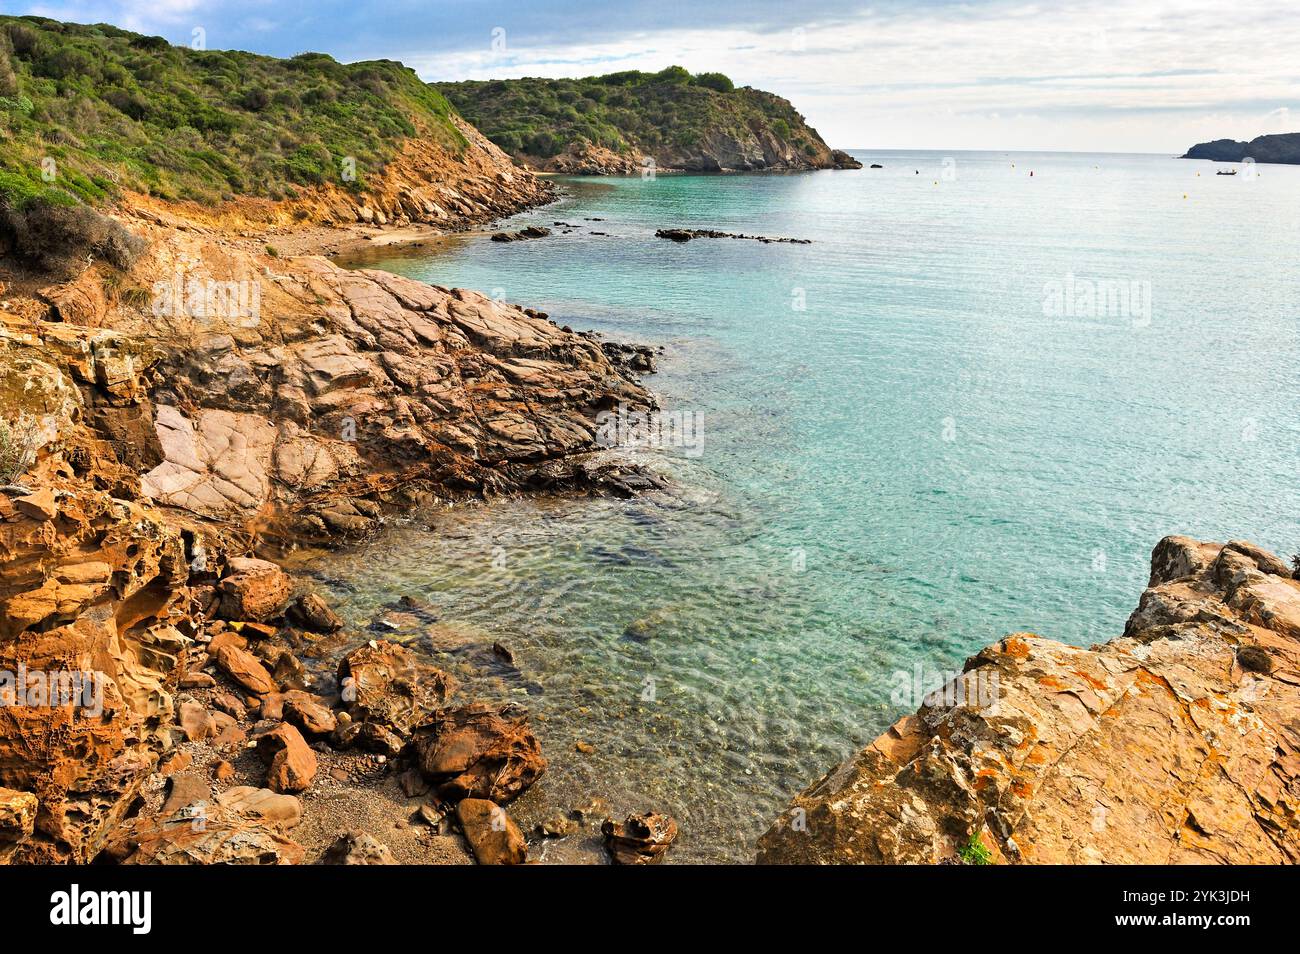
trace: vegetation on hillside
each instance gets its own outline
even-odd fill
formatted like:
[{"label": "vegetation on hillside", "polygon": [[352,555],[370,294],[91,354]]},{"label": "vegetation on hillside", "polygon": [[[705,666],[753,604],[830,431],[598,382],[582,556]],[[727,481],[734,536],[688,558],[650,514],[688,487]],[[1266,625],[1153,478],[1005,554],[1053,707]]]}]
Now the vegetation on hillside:
[{"label": "vegetation on hillside", "polygon": [[[235,51],[213,51],[176,47],[163,38],[138,35],[106,25],[83,26],[34,17],[0,17],[0,239],[12,250],[50,266],[49,255],[87,252],[118,264],[130,261],[129,241],[91,210],[130,189],[166,199],[213,203],[243,195],[282,199],[295,197],[297,188],[331,182],[360,190],[368,173],[380,172],[406,139],[420,133],[457,150],[465,144],[445,98],[402,65],[388,60],[343,65],[324,54],[306,53],[284,60]],[[342,175],[346,157],[355,158],[355,177]]]},{"label": "vegetation on hillside", "polygon": [[738,88],[722,73],[693,74],[676,65],[655,73],[629,71],[579,79],[530,78],[436,84],[459,112],[500,147],[514,155],[545,159],[558,155],[579,139],[622,153],[638,151],[653,155],[670,150],[688,150],[710,133],[720,132],[741,138],[764,127],[812,157],[825,146],[786,99],[748,87]]}]

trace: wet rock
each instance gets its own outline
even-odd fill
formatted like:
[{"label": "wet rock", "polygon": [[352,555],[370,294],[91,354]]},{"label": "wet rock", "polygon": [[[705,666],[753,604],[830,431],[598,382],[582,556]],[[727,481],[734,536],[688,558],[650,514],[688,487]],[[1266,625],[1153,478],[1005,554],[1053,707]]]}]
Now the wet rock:
[{"label": "wet rock", "polygon": [[248,558],[236,558],[229,561],[228,575],[219,582],[220,606],[219,612],[222,619],[241,621],[262,621],[281,612],[285,607],[292,593],[292,581],[276,564],[263,560]]},{"label": "wet rock", "polygon": [[193,742],[206,740],[214,736],[218,732],[216,724],[204,707],[196,702],[191,701],[182,703],[179,708],[179,723],[187,740]]},{"label": "wet rock", "polygon": [[495,242],[511,242],[546,237],[552,234],[550,229],[540,226],[530,226],[512,233],[500,232],[493,234],[490,238]]},{"label": "wet rock", "polygon": [[404,646],[387,641],[375,640],[350,652],[341,662],[338,671],[343,702],[355,722],[372,722],[404,738],[415,726],[426,719],[432,711],[444,705],[456,689],[456,681],[448,674],[423,662]]},{"label": "wet rock", "polygon": [[617,864],[640,865],[658,863],[677,836],[678,828],[676,821],[669,816],[658,813],[648,813],[640,815],[629,815],[622,824],[607,820],[601,827],[610,855]]},{"label": "wet rock", "polygon": [[314,632],[326,634],[333,633],[343,628],[343,621],[319,595],[310,593],[298,598],[290,607],[286,615],[290,621],[301,628]]},{"label": "wet rock", "polygon": [[521,831],[505,810],[493,801],[476,798],[465,798],[456,805],[456,815],[465,837],[478,863],[484,865],[503,865],[524,864],[527,856],[527,845]]},{"label": "wet rock", "polygon": [[303,791],[309,787],[317,772],[317,759],[296,727],[283,723],[256,736],[257,752],[268,763],[267,786],[274,791],[282,793]]},{"label": "wet rock", "polygon": [[498,711],[482,703],[438,711],[415,737],[415,748],[420,769],[437,787],[445,799],[480,798],[504,804],[525,791],[545,771],[547,763],[524,715],[516,715],[510,705]]},{"label": "wet rock", "polygon": [[683,243],[699,238],[752,240],[767,244],[777,243],[794,244],[812,244],[811,240],[801,239],[772,237],[725,232],[711,229],[694,229],[666,228],[655,231],[656,237],[668,239],[679,243]]},{"label": "wet rock", "polygon": [[560,812],[539,823],[536,828],[538,834],[550,838],[559,838],[566,837],[578,831],[580,827],[576,821],[567,817]]},{"label": "wet rock", "polygon": [[388,848],[372,836],[360,830],[354,830],[341,835],[326,851],[322,857],[321,864],[332,865],[391,865],[397,863]]}]

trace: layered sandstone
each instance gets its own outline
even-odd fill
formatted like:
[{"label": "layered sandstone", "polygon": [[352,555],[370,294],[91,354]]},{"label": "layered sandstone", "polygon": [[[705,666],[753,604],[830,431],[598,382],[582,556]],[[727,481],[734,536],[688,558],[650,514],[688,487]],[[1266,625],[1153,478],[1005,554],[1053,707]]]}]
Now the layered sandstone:
[{"label": "layered sandstone", "polygon": [[1154,548],[1149,586],[1120,638],[1086,650],[1028,634],[1011,635],[970,659],[958,681],[801,794],[758,843],[759,863],[940,863],[958,859],[978,839],[999,863],[1292,863],[1300,859],[1300,586],[1283,560],[1247,543],[1212,544],[1171,536]]}]

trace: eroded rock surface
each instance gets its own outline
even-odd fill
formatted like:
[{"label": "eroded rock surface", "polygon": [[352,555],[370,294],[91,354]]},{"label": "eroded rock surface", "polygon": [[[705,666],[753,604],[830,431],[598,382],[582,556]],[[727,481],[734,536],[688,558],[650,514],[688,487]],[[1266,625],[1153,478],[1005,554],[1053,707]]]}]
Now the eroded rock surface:
[{"label": "eroded rock surface", "polygon": [[933,863],[951,860],[974,838],[979,837],[1000,863],[1295,863],[1300,855],[1300,584],[1278,557],[1240,541],[1222,545],[1169,536],[1154,548],[1150,583],[1121,637],[1086,650],[1028,634],[1010,635],[969,660],[959,680],[800,795],[758,843],[760,863]]}]

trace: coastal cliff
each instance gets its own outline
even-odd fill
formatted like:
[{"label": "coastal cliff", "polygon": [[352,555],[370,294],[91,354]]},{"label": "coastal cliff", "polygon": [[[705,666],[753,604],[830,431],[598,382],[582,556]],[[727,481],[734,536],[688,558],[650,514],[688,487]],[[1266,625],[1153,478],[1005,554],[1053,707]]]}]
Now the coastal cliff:
[{"label": "coastal cliff", "polygon": [[1181,158],[1210,160],[1220,162],[1239,162],[1248,158],[1261,163],[1300,164],[1300,133],[1261,135],[1248,142],[1224,139],[1195,145]]},{"label": "coastal cliff", "polygon": [[1279,864],[1300,861],[1300,732],[1300,583],[1281,559],[1245,542],[1208,543],[1170,536],[1155,547],[1149,584],[1121,637],[1085,650],[1026,633],[1010,635],[968,660],[962,676],[795,799],[758,843],[758,863],[952,863]]},{"label": "coastal cliff", "polygon": [[654,74],[631,71],[581,79],[530,78],[436,84],[457,110],[492,140],[522,162],[546,171],[592,175],[638,175],[651,159],[658,169],[699,172],[860,168],[860,163],[842,151],[831,149],[786,99],[760,90],[736,87],[721,73],[692,74],[675,65]]}]

